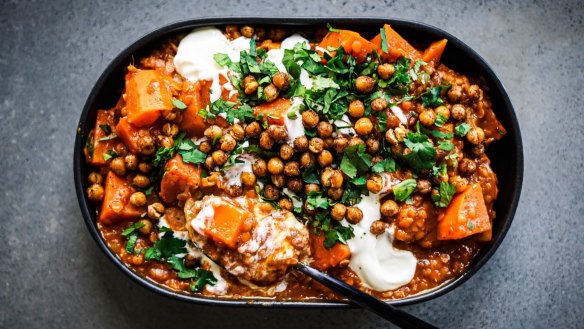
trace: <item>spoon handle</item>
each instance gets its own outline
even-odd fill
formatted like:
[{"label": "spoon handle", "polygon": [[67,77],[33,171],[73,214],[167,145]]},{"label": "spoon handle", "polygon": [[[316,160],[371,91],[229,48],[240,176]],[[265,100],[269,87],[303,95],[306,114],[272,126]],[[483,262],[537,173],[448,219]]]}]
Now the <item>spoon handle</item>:
[{"label": "spoon handle", "polygon": [[370,311],[402,328],[438,328],[414,316],[386,303],[375,297],[349,285],[342,281],[332,277],[320,271],[301,263],[297,263],[296,269],[332,290],[339,293],[347,298],[354,303]]}]

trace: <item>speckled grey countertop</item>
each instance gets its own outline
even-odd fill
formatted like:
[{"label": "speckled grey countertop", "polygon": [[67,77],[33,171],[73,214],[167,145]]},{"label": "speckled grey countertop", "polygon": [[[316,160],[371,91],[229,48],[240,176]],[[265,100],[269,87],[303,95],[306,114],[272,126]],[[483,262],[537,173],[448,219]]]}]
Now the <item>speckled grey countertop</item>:
[{"label": "speckled grey countertop", "polygon": [[584,326],[584,233],[584,147],[583,79],[584,71],[584,2],[580,1],[432,1],[405,3],[397,1],[289,1],[279,4],[274,1],[217,1],[212,3],[152,1],[148,4],[126,1],[66,1],[26,2],[1,1],[0,7],[0,224],[0,328],[162,328],[166,327],[245,328],[376,328],[387,327],[386,323],[361,310],[299,310],[215,308],[181,303],[155,295],[129,280],[107,260],[90,237],[82,220],[73,187],[72,150],[76,124],[89,91],[110,60],[132,41],[154,28],[177,20],[205,16],[261,15],[338,16],[370,16],[414,19],[438,26],[454,34],[482,54],[500,76],[507,87],[519,117],[525,147],[525,176],[523,192],[515,220],[501,248],[479,273],[454,291],[436,300],[404,308],[442,327],[483,328],[575,328]]}]

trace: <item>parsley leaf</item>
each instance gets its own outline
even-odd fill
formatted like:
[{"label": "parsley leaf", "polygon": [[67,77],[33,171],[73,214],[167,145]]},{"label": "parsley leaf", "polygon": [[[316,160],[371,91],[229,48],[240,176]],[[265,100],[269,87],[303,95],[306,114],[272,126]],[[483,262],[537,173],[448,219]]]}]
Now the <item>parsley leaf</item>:
[{"label": "parsley leaf", "polygon": [[154,243],[153,247],[147,248],[145,252],[145,259],[156,259],[158,260],[167,259],[174,255],[188,252],[187,251],[186,247],[186,241],[179,239],[174,237],[172,231],[166,230],[165,231],[164,235]]},{"label": "parsley leaf", "polygon": [[312,191],[311,191],[308,196],[306,200],[307,208],[308,210],[325,209],[325,210],[329,208],[328,200],[327,198],[322,196],[322,192]]},{"label": "parsley leaf", "polygon": [[438,191],[439,191],[439,194],[432,194],[432,199],[435,205],[439,207],[447,207],[450,203],[456,191],[456,188],[451,184],[447,182],[443,181],[440,184]]},{"label": "parsley leaf", "polygon": [[118,157],[120,155],[113,149],[106,153],[103,153],[102,156],[105,161]]},{"label": "parsley leaf", "polygon": [[104,141],[112,140],[117,138],[119,137],[115,134],[111,134],[111,135],[101,138],[98,140],[99,142]]},{"label": "parsley leaf", "polygon": [[303,171],[302,172],[302,178],[305,183],[311,183],[318,184],[320,183],[319,179],[319,175],[315,166],[310,166],[310,167]]},{"label": "parsley leaf", "polygon": [[342,31],[341,30],[333,28],[330,24],[331,23],[327,23],[326,25],[329,31],[332,32],[338,33]]},{"label": "parsley leaf", "polygon": [[174,107],[178,109],[182,112],[183,112],[187,109],[187,105],[179,99],[172,99],[172,101],[171,102]]},{"label": "parsley leaf", "polygon": [[255,188],[256,193],[261,201],[269,204],[275,209],[280,209],[280,207],[276,199],[271,199],[266,197],[262,194],[258,185],[256,185]]},{"label": "parsley leaf", "polygon": [[209,271],[201,269],[197,269],[196,271],[196,275],[195,277],[191,279],[191,282],[190,287],[191,291],[195,292],[200,290],[207,284],[213,285],[217,283],[217,280],[213,275],[211,271]]},{"label": "parsley leaf", "polygon": [[425,92],[421,95],[421,99],[424,106],[428,106],[435,107],[442,105],[443,105],[443,101],[440,95],[442,90],[446,90],[450,88],[450,85],[441,85],[439,86],[435,86],[430,88]]},{"label": "parsley leaf", "polygon": [[395,165],[395,161],[391,158],[386,158],[371,167],[371,171],[374,173],[379,174],[385,172],[393,172],[396,170]]},{"label": "parsley leaf", "polygon": [[442,113],[438,113],[436,117],[435,123],[434,124],[439,127],[441,127],[447,122],[447,118]]},{"label": "parsley leaf", "polygon": [[145,225],[144,222],[140,221],[139,221],[137,222],[136,222],[131,225],[123,231],[122,231],[121,235],[123,236],[127,236]]},{"label": "parsley leaf", "polygon": [[108,135],[111,134],[111,127],[107,124],[102,124],[98,126]]},{"label": "parsley leaf", "polygon": [[407,179],[397,184],[393,187],[393,192],[396,200],[399,201],[403,201],[407,199],[414,191],[416,187],[417,184],[415,179]]},{"label": "parsley leaf", "polygon": [[386,53],[388,53],[389,52],[387,39],[386,35],[385,30],[384,28],[380,28],[381,46],[382,51]]},{"label": "parsley leaf", "polygon": [[128,254],[133,254],[134,252],[134,251],[138,237],[138,233],[136,232],[132,232],[129,236],[127,241],[125,249]]},{"label": "parsley leaf", "polygon": [[435,162],[436,151],[434,148],[432,143],[427,136],[421,133],[419,127],[419,120],[417,132],[413,133],[408,133],[407,137],[404,141],[407,147],[411,149],[411,152],[402,156],[408,164],[417,171],[424,169],[431,169]]},{"label": "parsley leaf", "polygon": [[341,163],[340,168],[345,174],[351,178],[355,177],[357,173],[364,175],[368,172],[371,165],[371,156],[364,151],[366,150],[365,145],[359,144],[357,145],[349,146],[345,148],[343,156]]},{"label": "parsley leaf", "polygon": [[438,148],[441,150],[445,150],[443,151],[449,152],[453,149],[455,145],[446,140],[442,140],[438,142]]},{"label": "parsley leaf", "polygon": [[325,248],[329,249],[333,247],[336,242],[343,244],[347,244],[347,240],[352,238],[355,236],[352,227],[350,226],[347,227],[342,225],[337,225],[337,226],[326,231],[325,236],[324,244]]},{"label": "parsley leaf", "polygon": [[470,131],[472,127],[470,124],[466,123],[461,123],[461,124],[455,127],[454,129],[454,133],[461,138],[466,136],[466,134]]}]

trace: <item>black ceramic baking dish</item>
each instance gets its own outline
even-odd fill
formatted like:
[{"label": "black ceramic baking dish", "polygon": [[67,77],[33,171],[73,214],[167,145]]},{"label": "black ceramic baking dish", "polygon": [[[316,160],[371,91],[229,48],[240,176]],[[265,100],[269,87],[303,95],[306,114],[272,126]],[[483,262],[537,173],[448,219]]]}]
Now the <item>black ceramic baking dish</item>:
[{"label": "black ceramic baking dish", "polygon": [[91,235],[105,255],[124,273],[139,284],[162,295],[182,301],[221,306],[256,306],[318,308],[340,308],[353,306],[346,302],[279,301],[267,299],[225,299],[175,292],[133,272],[108,248],[97,227],[95,206],[87,200],[85,191],[88,186],[86,178],[90,170],[85,161],[83,150],[85,140],[94,123],[97,110],[114,106],[124,86],[124,71],[133,58],[139,58],[164,38],[174,34],[184,33],[201,26],[233,24],[268,25],[279,25],[292,28],[305,29],[325,26],[327,22],[338,28],[345,28],[360,32],[367,36],[374,36],[384,23],[388,23],[406,39],[415,45],[426,46],[432,42],[444,38],[448,39],[448,45],[442,57],[441,61],[454,70],[469,76],[482,76],[488,84],[494,112],[507,130],[507,135],[501,140],[492,144],[487,152],[499,180],[499,195],[494,207],[497,217],[494,223],[492,241],[483,247],[464,274],[432,290],[397,300],[388,301],[395,305],[406,305],[429,300],[447,293],[460,285],[477,272],[492,256],[503,240],[512,222],[519,201],[523,176],[523,155],[522,142],[518,122],[508,95],[502,83],[493,70],[478,53],[452,35],[438,28],[421,23],[406,20],[373,18],[263,18],[255,17],[235,18],[208,18],[188,20],[165,26],[145,35],[122,51],[108,66],[95,84],[82,111],[76,133],[74,156],[74,176],[76,192],[83,217]]}]

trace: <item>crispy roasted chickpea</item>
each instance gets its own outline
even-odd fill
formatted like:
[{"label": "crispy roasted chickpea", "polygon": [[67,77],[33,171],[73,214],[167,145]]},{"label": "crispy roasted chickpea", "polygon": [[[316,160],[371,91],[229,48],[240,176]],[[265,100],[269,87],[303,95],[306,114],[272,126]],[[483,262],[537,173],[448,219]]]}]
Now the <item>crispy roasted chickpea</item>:
[{"label": "crispy roasted chickpea", "polygon": [[331,152],[327,150],[323,150],[322,152],[317,155],[317,161],[321,167],[325,167],[331,165],[333,161],[333,156]]},{"label": "crispy roasted chickpea", "polygon": [[348,222],[352,224],[356,224],[360,222],[362,220],[363,216],[363,212],[358,207],[352,206],[347,208],[346,218]]},{"label": "crispy roasted chickpea", "polygon": [[134,192],[130,197],[130,202],[133,206],[140,207],[145,205],[147,201],[146,195],[142,192]]},{"label": "crispy roasted chickpea", "polygon": [[331,175],[330,180],[330,187],[334,188],[338,188],[342,187],[343,181],[344,180],[342,172],[339,170],[334,170]]},{"label": "crispy roasted chickpea", "polygon": [[372,175],[366,182],[367,189],[371,192],[375,194],[375,193],[379,193],[382,190],[383,186],[383,180],[381,176],[377,175]]},{"label": "crispy roasted chickpea", "polygon": [[279,91],[274,84],[269,84],[265,86],[263,91],[264,93],[264,99],[268,102],[270,102],[274,100],[278,97],[279,93]]},{"label": "crispy roasted chickpea", "polygon": [[450,110],[445,106],[439,106],[434,110],[437,116],[440,115],[444,116],[446,119],[447,121],[450,117]]},{"label": "crispy roasted chickpea", "polygon": [[225,190],[230,197],[238,197],[242,195],[243,194],[243,190],[242,186],[238,185],[229,185]]},{"label": "crispy roasted chickpea", "polygon": [[139,151],[141,154],[148,155],[153,154],[156,150],[155,141],[149,131],[145,129],[140,129],[139,134],[138,140],[137,142]]},{"label": "crispy roasted chickpea", "polygon": [[331,212],[331,217],[335,220],[339,221],[343,219],[345,216],[347,209],[345,205],[341,203],[337,203],[332,207]]},{"label": "crispy roasted chickpea", "polygon": [[144,162],[140,162],[138,166],[139,171],[143,173],[147,173],[151,171],[152,167],[152,165],[148,163]]},{"label": "crispy roasted chickpea", "polygon": [[254,27],[247,25],[240,27],[240,31],[241,35],[247,38],[251,38],[254,34]]},{"label": "crispy roasted chickpea", "polygon": [[150,233],[152,230],[153,225],[151,221],[146,219],[143,219],[139,221],[143,225],[137,230],[141,233],[145,235],[150,234]]},{"label": "crispy roasted chickpea", "polygon": [[307,110],[303,112],[302,113],[302,120],[304,127],[308,129],[312,129],[316,127],[318,125],[319,121],[319,117],[317,113],[312,110]]},{"label": "crispy roasted chickpea", "polygon": [[366,76],[361,76],[357,77],[355,85],[356,89],[358,92],[366,94],[371,93],[374,87],[376,82],[375,81],[372,77]]},{"label": "crispy roasted chickpea", "polygon": [[361,138],[357,137],[353,137],[349,139],[349,141],[348,146],[363,145],[365,145],[365,143]]},{"label": "crispy roasted chickpea", "polygon": [[334,171],[335,170],[327,166],[321,173],[321,178],[320,178],[322,186],[326,187],[330,187],[331,186],[331,182],[332,174]]},{"label": "crispy roasted chickpea", "polygon": [[204,136],[208,138],[210,140],[214,140],[220,138],[223,134],[222,128],[217,125],[212,125],[207,128],[206,128],[204,132]]},{"label": "crispy roasted chickpea", "polygon": [[349,140],[346,138],[342,136],[339,136],[335,138],[333,142],[333,146],[334,150],[338,153],[343,153],[345,148],[348,146]]},{"label": "crispy roasted chickpea", "polygon": [[420,179],[417,181],[416,188],[417,192],[418,192],[421,194],[428,194],[431,190],[431,184],[428,180],[424,179]]},{"label": "crispy roasted chickpea", "polygon": [[323,151],[324,147],[324,142],[321,138],[317,137],[314,137],[310,139],[308,148],[310,152],[317,154]]},{"label": "crispy roasted chickpea", "polygon": [[270,178],[273,185],[279,188],[283,188],[286,184],[286,176],[283,174],[274,174],[276,175],[271,175]]},{"label": "crispy roasted chickpea", "polygon": [[271,184],[267,184],[264,189],[264,197],[268,198],[269,199],[274,199],[274,200],[279,198],[279,189],[275,186]]},{"label": "crispy roasted chickpea", "polygon": [[362,101],[358,100],[353,100],[349,105],[348,112],[351,117],[356,118],[360,118],[364,115],[365,109],[365,107]]},{"label": "crispy roasted chickpea", "polygon": [[330,198],[334,200],[338,200],[341,199],[342,196],[344,192],[345,191],[341,188],[336,188],[330,187],[332,188],[327,189],[327,194]]},{"label": "crispy roasted chickpea", "polygon": [[384,63],[386,64],[379,65],[377,69],[377,72],[379,76],[380,77],[384,80],[386,80],[390,78],[394,73],[395,72],[395,68],[394,65],[388,63]]},{"label": "crispy roasted chickpea", "polygon": [[206,141],[203,141],[199,144],[198,149],[202,152],[206,154],[208,154],[213,151],[213,146],[210,141],[204,140]]},{"label": "crispy roasted chickpea", "polygon": [[395,201],[391,200],[386,200],[381,206],[380,211],[382,215],[387,216],[389,217],[394,216],[399,212],[399,207],[397,203]]},{"label": "crispy roasted chickpea", "polygon": [[267,165],[265,161],[265,160],[261,159],[258,159],[252,163],[252,169],[254,174],[259,177],[263,177],[267,175],[268,171],[267,170]]},{"label": "crispy roasted chickpea", "polygon": [[250,172],[242,172],[240,178],[242,185],[246,187],[251,187],[255,186],[256,182],[256,175]]},{"label": "crispy roasted chickpea", "polygon": [[328,122],[324,121],[320,121],[317,126],[317,133],[319,137],[324,139],[329,137],[332,135],[333,131],[333,126]]},{"label": "crispy roasted chickpea", "polygon": [[243,82],[244,92],[246,95],[250,95],[256,92],[259,86],[259,85],[254,76],[252,75],[248,75],[244,78]]},{"label": "crispy roasted chickpea", "polygon": [[462,94],[462,90],[461,86],[457,85],[453,85],[448,91],[448,99],[452,102],[456,102],[461,98]]},{"label": "crispy roasted chickpea", "polygon": [[290,85],[289,76],[287,73],[283,72],[279,72],[274,75],[272,79],[272,83],[280,90],[285,91],[288,89]]},{"label": "crispy roasted chickpea", "polygon": [[274,140],[270,137],[267,131],[262,131],[260,134],[259,143],[260,147],[266,150],[268,150],[272,148],[274,144]]},{"label": "crispy roasted chickpea", "polygon": [[124,157],[124,160],[126,168],[126,169],[131,170],[136,170],[138,167],[138,157],[134,154],[129,154]]},{"label": "crispy roasted chickpea", "polygon": [[296,150],[296,151],[301,152],[308,150],[308,138],[305,136],[300,136],[295,139],[293,143]]},{"label": "crispy roasted chickpea", "polygon": [[300,175],[300,167],[298,162],[294,161],[289,161],[291,162],[287,162],[284,166],[284,173],[286,176],[293,177]]},{"label": "crispy roasted chickpea", "polygon": [[428,127],[431,126],[435,123],[436,119],[436,114],[434,111],[430,110],[425,110],[419,115],[419,119],[420,121],[423,125]]},{"label": "crispy roasted chickpea", "polygon": [[269,173],[270,171],[270,174],[274,175],[282,173],[284,169],[284,165],[281,159],[277,157],[272,157],[268,162],[267,167]]},{"label": "crispy roasted chickpea", "polygon": [[304,188],[305,188],[305,194],[308,195],[313,191],[320,192],[320,186],[318,184],[310,183],[308,184],[306,184]]},{"label": "crispy roasted chickpea", "polygon": [[480,157],[484,154],[485,150],[485,146],[482,143],[475,146],[471,147],[469,151],[469,155],[475,158],[479,158]]},{"label": "crispy roasted chickpea", "polygon": [[123,142],[119,142],[121,143],[117,143],[114,147],[114,151],[119,155],[117,156],[123,157],[128,153],[128,149],[124,143]]},{"label": "crispy roasted chickpea", "polygon": [[102,175],[96,172],[91,172],[88,177],[88,182],[91,184],[97,184],[102,185],[103,183],[103,179]]},{"label": "crispy roasted chickpea", "polygon": [[385,134],[385,138],[388,143],[392,145],[397,145],[399,142],[397,138],[393,129],[388,129]]},{"label": "crispy roasted chickpea", "polygon": [[467,181],[463,178],[461,176],[455,175],[456,176],[451,176],[449,179],[450,184],[452,184],[455,188],[457,193],[460,193],[466,190],[467,186]]},{"label": "crispy roasted chickpea", "polygon": [[242,141],[245,137],[245,131],[243,127],[239,124],[234,124],[231,128],[230,134],[232,135],[234,139],[238,141]]},{"label": "crispy roasted chickpea", "polygon": [[120,157],[116,157],[111,161],[110,168],[113,172],[119,176],[124,176],[126,173],[126,168],[125,164],[124,159]]},{"label": "crispy roasted chickpea", "polygon": [[280,208],[285,210],[292,211],[294,208],[292,201],[288,198],[281,198],[278,203],[278,204]]},{"label": "crispy roasted chickpea", "polygon": [[215,164],[218,166],[223,166],[227,161],[229,157],[229,155],[225,152],[222,150],[215,150],[211,155]]},{"label": "crispy roasted chickpea", "polygon": [[375,235],[379,235],[385,232],[387,227],[387,224],[384,222],[380,220],[377,220],[373,222],[370,227],[370,232]]},{"label": "crispy roasted chickpea", "polygon": [[388,106],[389,105],[387,100],[383,97],[378,97],[371,102],[371,109],[378,112],[385,110]]},{"label": "crispy roasted chickpea", "polygon": [[261,132],[261,125],[257,121],[253,121],[246,126],[245,131],[246,135],[250,138],[257,137]]},{"label": "crispy roasted chickpea", "polygon": [[390,110],[388,110],[386,111],[387,117],[387,123],[386,125],[388,129],[391,129],[395,128],[399,126],[401,122],[399,118]]},{"label": "crispy roasted chickpea", "polygon": [[157,138],[159,146],[163,148],[171,148],[173,147],[174,143],[173,139],[167,136],[161,135],[160,134]]},{"label": "crispy roasted chickpea", "polygon": [[395,135],[398,141],[401,142],[406,138],[408,131],[407,129],[402,126],[398,126],[400,127],[396,127],[394,130]]},{"label": "crispy roasted chickpea", "polygon": [[207,170],[212,171],[215,167],[215,163],[212,156],[210,155],[208,156],[207,156],[203,164],[203,165]]},{"label": "crispy roasted chickpea", "polygon": [[458,170],[461,175],[464,176],[471,176],[476,171],[477,167],[476,163],[472,160],[467,158],[463,158],[460,162],[458,166]]},{"label": "crispy roasted chickpea", "polygon": [[295,193],[300,193],[302,190],[304,186],[302,179],[298,177],[292,177],[294,178],[289,178],[287,181],[287,188],[291,191]]},{"label": "crispy roasted chickpea", "polygon": [[464,105],[460,104],[456,104],[452,106],[451,111],[452,118],[459,121],[464,120],[466,117],[466,110]]},{"label": "crispy roasted chickpea", "polygon": [[270,125],[267,130],[268,132],[269,137],[273,139],[275,141],[281,141],[287,139],[288,135],[288,133],[285,127],[280,125]]},{"label": "crispy roasted chickpea", "polygon": [[367,153],[372,154],[376,154],[379,150],[380,144],[378,139],[376,138],[371,137],[366,140],[366,143]]},{"label": "crispy roasted chickpea", "polygon": [[467,133],[466,138],[470,143],[476,145],[481,144],[485,137],[484,130],[478,127],[474,127]]},{"label": "crispy roasted chickpea", "polygon": [[227,25],[225,29],[225,34],[231,39],[235,39],[241,36],[239,29],[237,25]]},{"label": "crispy roasted chickpea", "polygon": [[104,189],[101,185],[97,184],[92,184],[87,190],[87,195],[89,199],[90,200],[96,202],[103,200],[104,196]]},{"label": "crispy roasted chickpea", "polygon": [[221,150],[226,151],[224,152],[229,152],[235,149],[237,145],[237,141],[235,139],[231,134],[226,134],[221,137],[219,141]]},{"label": "crispy roasted chickpea", "polygon": [[150,185],[150,181],[149,177],[141,174],[137,174],[132,180],[133,185],[143,189],[146,188]]},{"label": "crispy roasted chickpea", "polygon": [[480,89],[478,85],[472,85],[468,87],[467,94],[470,99],[475,100],[479,99],[480,97]]},{"label": "crispy roasted chickpea", "polygon": [[365,117],[358,119],[354,126],[356,133],[362,136],[370,134],[373,130],[373,124],[369,118]]},{"label": "crispy roasted chickpea", "polygon": [[152,204],[148,206],[147,210],[147,214],[149,218],[153,220],[157,220],[164,214],[165,208],[162,204],[157,202]]},{"label": "crispy roasted chickpea", "polygon": [[162,127],[162,133],[167,136],[170,137],[174,137],[178,135],[179,131],[178,125],[171,123],[166,122]]},{"label": "crispy roasted chickpea", "polygon": [[272,28],[268,31],[268,38],[273,41],[276,42],[281,42],[286,36],[286,30],[282,28],[276,27]]},{"label": "crispy roasted chickpea", "polygon": [[162,117],[166,120],[170,122],[174,122],[179,120],[176,119],[180,117],[180,110],[176,109],[172,109],[174,110],[168,110],[162,111]]},{"label": "crispy roasted chickpea", "polygon": [[291,159],[294,155],[294,148],[291,146],[287,144],[283,144],[280,149],[279,154],[281,159],[285,161],[287,161]]},{"label": "crispy roasted chickpea", "polygon": [[332,137],[328,137],[323,140],[324,142],[324,149],[328,150],[332,148],[333,148],[334,144],[334,139]]},{"label": "crispy roasted chickpea", "polygon": [[308,152],[304,152],[300,157],[300,167],[305,169],[315,164],[315,157],[312,153]]}]

